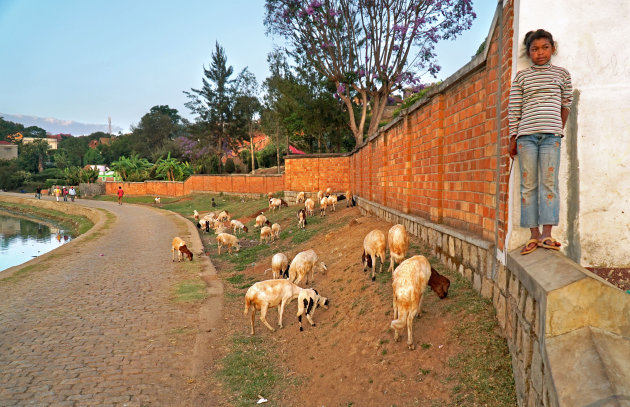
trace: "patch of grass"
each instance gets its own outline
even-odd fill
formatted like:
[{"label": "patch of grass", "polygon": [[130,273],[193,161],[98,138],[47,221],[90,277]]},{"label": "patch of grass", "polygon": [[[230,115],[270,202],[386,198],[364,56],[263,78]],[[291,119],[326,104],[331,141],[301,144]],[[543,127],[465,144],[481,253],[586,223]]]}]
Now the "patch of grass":
[{"label": "patch of grass", "polygon": [[273,358],[269,357],[260,337],[235,335],[230,346],[230,352],[222,360],[222,366],[217,375],[235,395],[235,403],[240,406],[253,405],[257,401],[259,395],[268,395],[279,387],[281,376]]},{"label": "patch of grass", "polygon": [[236,274],[226,278],[226,280],[234,285],[241,284],[245,280],[245,276],[242,274]]},{"label": "patch of grass", "polygon": [[85,216],[74,215],[61,211],[54,210],[36,206],[0,201],[0,210],[10,213],[29,217],[38,220],[50,222],[62,229],[66,230],[74,237],[84,233],[94,226],[93,222]]},{"label": "patch of grass", "polygon": [[170,335],[183,335],[192,334],[197,332],[197,329],[187,326],[172,329],[167,333]]},{"label": "patch of grass", "polygon": [[200,279],[196,279],[192,280],[187,280],[183,281],[175,286],[174,301],[178,303],[185,302],[199,302],[204,300],[207,296],[206,291],[206,284]]},{"label": "patch of grass", "polygon": [[423,343],[422,345],[421,343],[421,348],[426,350],[427,349],[431,348],[432,346],[432,344],[428,343]]}]

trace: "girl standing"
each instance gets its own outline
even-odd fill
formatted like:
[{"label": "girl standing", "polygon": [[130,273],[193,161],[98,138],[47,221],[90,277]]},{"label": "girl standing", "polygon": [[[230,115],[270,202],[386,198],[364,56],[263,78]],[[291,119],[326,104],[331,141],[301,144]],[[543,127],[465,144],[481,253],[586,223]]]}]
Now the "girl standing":
[{"label": "girl standing", "polygon": [[[520,252],[527,255],[540,247],[552,250],[559,250],[560,243],[551,236],[552,227],[559,224],[559,198],[558,177],[561,141],[565,124],[568,117],[573,97],[570,73],[565,69],[551,64],[551,58],[557,49],[551,34],[543,29],[527,32],[524,41],[526,53],[533,63],[530,67],[518,72],[512,84],[508,110],[510,138],[509,153],[512,158],[518,154],[521,176],[520,190],[521,194],[521,227],[530,228],[531,237]],[[542,224],[542,232],[538,227]]]}]

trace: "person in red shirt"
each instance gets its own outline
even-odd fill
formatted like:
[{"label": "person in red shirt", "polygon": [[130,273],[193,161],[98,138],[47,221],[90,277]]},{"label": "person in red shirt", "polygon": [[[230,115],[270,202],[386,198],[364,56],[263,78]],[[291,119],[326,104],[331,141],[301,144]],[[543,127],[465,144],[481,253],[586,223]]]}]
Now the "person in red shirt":
[{"label": "person in red shirt", "polygon": [[124,192],[121,185],[119,188],[117,192],[118,200],[118,204],[121,205],[122,205],[122,198],[124,194]]}]

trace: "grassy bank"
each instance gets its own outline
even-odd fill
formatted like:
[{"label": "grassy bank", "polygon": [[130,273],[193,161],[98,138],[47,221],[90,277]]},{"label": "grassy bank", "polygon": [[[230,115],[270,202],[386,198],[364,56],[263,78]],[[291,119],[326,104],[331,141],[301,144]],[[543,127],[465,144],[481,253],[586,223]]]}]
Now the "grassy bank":
[{"label": "grassy bank", "polygon": [[0,201],[0,210],[11,214],[20,215],[46,222],[50,222],[69,232],[72,236],[77,236],[82,234],[89,230],[94,225],[91,220],[84,216],[68,214],[68,213],[36,206]]}]

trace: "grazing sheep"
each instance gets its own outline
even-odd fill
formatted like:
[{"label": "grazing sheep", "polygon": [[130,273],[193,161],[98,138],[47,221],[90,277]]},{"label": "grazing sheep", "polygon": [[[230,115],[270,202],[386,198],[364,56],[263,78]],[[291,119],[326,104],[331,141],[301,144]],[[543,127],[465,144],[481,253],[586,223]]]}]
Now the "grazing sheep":
[{"label": "grazing sheep", "polygon": [[326,214],[326,210],[328,203],[328,199],[327,197],[323,197],[320,202],[320,216],[325,216]]},{"label": "grazing sheep", "polygon": [[269,201],[271,199],[273,198],[273,194],[272,192],[268,192],[267,196]]},{"label": "grazing sheep", "polygon": [[305,207],[307,215],[312,216],[314,216],[314,211],[315,203],[311,198],[307,198],[305,202]]},{"label": "grazing sheep", "polygon": [[331,195],[327,197],[327,206],[331,206],[332,207],[332,211],[335,212],[336,210],[335,206],[337,202],[338,199],[336,195]]},{"label": "grazing sheep", "polygon": [[200,229],[205,232],[209,233],[210,229],[210,223],[209,221],[205,219],[200,219],[197,224],[197,228]]},{"label": "grazing sheep", "polygon": [[320,191],[317,192],[317,202],[321,202],[321,200],[324,196],[324,192],[320,190]]},{"label": "grazing sheep", "polygon": [[271,225],[271,224],[263,214],[256,216],[255,227],[261,227],[265,225]]},{"label": "grazing sheep", "polygon": [[228,233],[221,233],[217,235],[216,239],[218,246],[218,254],[221,255],[221,247],[228,247],[228,253],[231,254],[232,252],[232,248],[235,248],[238,253],[241,247],[236,236],[232,235]]},{"label": "grazing sheep", "polygon": [[266,314],[268,309],[280,305],[279,312],[278,326],[282,328],[283,313],[285,306],[299,295],[301,288],[285,279],[275,279],[258,282],[249,287],[245,296],[245,303],[244,316],[251,310],[251,335],[255,334],[254,326],[256,310],[260,310],[261,315],[260,319],[263,323],[270,331],[274,332],[276,330],[270,326],[266,319]]},{"label": "grazing sheep", "polygon": [[197,210],[194,210],[193,212],[193,216],[195,220],[199,220],[199,214]]},{"label": "grazing sheep", "polygon": [[406,325],[408,337],[407,342],[409,350],[416,349],[413,340],[413,322],[414,318],[420,311],[423,295],[429,281],[431,274],[431,266],[428,260],[423,256],[418,255],[410,258],[404,261],[394,270],[392,283],[393,293],[393,315],[394,319],[390,325],[394,330],[394,341],[400,341],[400,332]]},{"label": "grazing sheep", "polygon": [[327,269],[324,263],[319,260],[317,255],[314,250],[310,249],[299,253],[293,259],[289,268],[289,281],[299,284],[303,278],[306,278],[305,284],[309,283],[308,273],[311,273],[310,283],[314,282],[314,274],[315,268],[325,271]]},{"label": "grazing sheep", "polygon": [[272,236],[272,240],[274,241],[277,239],[279,239],[279,236],[281,228],[280,224],[276,223],[275,223],[271,226]]},{"label": "grazing sheep", "polygon": [[288,278],[288,269],[289,264],[287,256],[283,253],[277,253],[272,257],[271,264],[271,269],[267,269],[265,271],[271,270],[273,279],[284,278]]},{"label": "grazing sheep", "polygon": [[230,221],[231,217],[228,211],[221,211],[217,217],[217,219],[218,221],[223,222]]},{"label": "grazing sheep", "polygon": [[327,197],[331,195],[332,193],[332,188],[330,187],[329,186],[326,190],[326,194],[325,196]]},{"label": "grazing sheep", "polygon": [[229,228],[222,224],[214,228],[214,231],[215,235],[219,235],[219,234],[227,232],[229,229]]},{"label": "grazing sheep", "polygon": [[275,208],[276,209],[280,207],[282,202],[281,199],[275,198],[271,198],[269,201],[269,209],[273,212],[275,212]]},{"label": "grazing sheep", "polygon": [[379,273],[382,272],[382,269],[385,258],[386,241],[385,236],[380,230],[373,230],[368,233],[364,239],[362,260],[364,268],[364,273],[370,266],[372,269],[372,274],[371,279],[375,282],[375,273],[376,257],[380,257],[381,263]]},{"label": "grazing sheep", "polygon": [[243,232],[248,233],[248,228],[241,222],[237,220],[231,220],[230,225],[233,230],[234,234],[236,234],[238,230],[245,231]]},{"label": "grazing sheep", "polygon": [[265,226],[261,228],[260,237],[260,244],[262,244],[264,239],[267,244],[272,238],[272,230],[269,226]]},{"label": "grazing sheep", "polygon": [[447,296],[450,285],[450,280],[447,278],[439,274],[435,269],[431,268],[431,276],[428,283],[431,288],[437,295],[441,300]]},{"label": "grazing sheep", "polygon": [[305,201],[305,193],[303,192],[299,192],[296,197],[296,203],[301,203]]},{"label": "grazing sheep", "polygon": [[303,209],[298,210],[297,214],[298,222],[298,228],[305,228],[305,227],[307,224],[307,219],[306,221],[307,214],[306,210],[302,208]]},{"label": "grazing sheep", "polygon": [[212,221],[216,220],[216,214],[215,212],[211,212],[203,216],[203,220],[204,219],[211,221]]},{"label": "grazing sheep", "polygon": [[172,247],[173,263],[175,260],[175,253],[177,252],[178,257],[178,261],[182,261],[185,254],[191,262],[193,259],[193,253],[188,249],[184,240],[179,237],[175,237],[172,241]]},{"label": "grazing sheep", "polygon": [[161,199],[159,196],[154,198],[154,203],[157,205],[161,204]]},{"label": "grazing sheep", "polygon": [[396,262],[401,263],[406,256],[409,245],[409,238],[405,227],[401,224],[396,224],[389,229],[388,236],[388,244],[390,255],[390,265],[387,271],[389,272],[393,272]]},{"label": "grazing sheep", "polygon": [[312,318],[315,308],[321,306],[327,310],[329,302],[327,298],[320,296],[317,290],[310,288],[312,289],[302,289],[298,296],[298,309],[297,314],[299,325],[299,330],[303,332],[302,321],[302,315],[305,315],[311,326],[316,326]]}]

